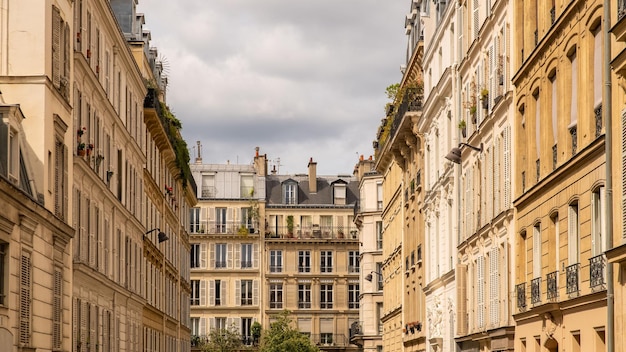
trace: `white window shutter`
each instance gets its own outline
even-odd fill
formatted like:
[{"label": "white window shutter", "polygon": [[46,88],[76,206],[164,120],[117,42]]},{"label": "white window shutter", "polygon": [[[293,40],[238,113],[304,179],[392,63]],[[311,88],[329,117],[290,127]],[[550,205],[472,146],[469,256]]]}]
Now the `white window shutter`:
[{"label": "white window shutter", "polygon": [[216,327],[216,319],[215,317],[211,317],[210,319],[209,317],[209,333],[215,329]]},{"label": "white window shutter", "polygon": [[511,142],[511,130],[508,124],[504,129],[504,201],[503,208],[508,210],[511,206],[511,166],[511,156],[510,154],[511,150],[510,146]]},{"label": "white window shutter", "polygon": [[[240,269],[241,267],[241,245],[239,244],[236,246],[234,246],[234,259],[235,263],[234,264],[236,269]],[[230,264],[229,267],[230,269]]]},{"label": "white window shutter", "polygon": [[206,295],[207,291],[206,286],[207,285],[206,280],[200,280],[200,293],[199,291],[200,297],[200,306],[206,306],[207,302],[206,301]]},{"label": "white window shutter", "polygon": [[[215,306],[215,280],[209,280],[209,288],[208,293],[209,303],[208,301],[209,306]],[[201,282],[205,282],[204,280]]]},{"label": "white window shutter", "polygon": [[258,306],[259,304],[259,281],[257,280],[253,280],[253,304],[254,306]]},{"label": "white window shutter", "polygon": [[221,294],[220,299],[221,297],[222,306],[227,306],[231,303],[230,302],[228,294],[228,283],[226,280],[222,280],[222,283],[220,287],[221,293],[220,291]]},{"label": "white window shutter", "polygon": [[202,317],[199,321],[199,335],[202,336],[206,336],[207,334],[207,318]]},{"label": "white window shutter", "polygon": [[493,191],[494,189],[494,212],[496,216],[501,212],[501,196],[500,189],[501,191],[500,176],[501,149],[500,147],[501,139],[502,138],[498,137],[494,146],[494,168],[493,172],[494,178],[493,184],[494,186]]},{"label": "white window shutter", "polygon": [[499,247],[492,248],[490,255],[490,312],[490,322],[493,327],[499,324],[499,287],[500,289],[499,280],[500,280],[499,273]]},{"label": "white window shutter", "polygon": [[484,256],[477,257],[476,266],[477,276],[476,274],[477,282],[477,288],[476,292],[477,296],[477,327],[481,328],[484,327],[484,321],[485,299],[485,288],[484,265]]},{"label": "white window shutter", "polygon": [[227,268],[231,269],[232,267],[233,269],[233,245],[232,243],[228,243],[227,246]]},{"label": "white window shutter", "polygon": [[196,221],[200,220],[199,221],[199,229],[201,233],[206,233],[208,232],[207,215],[208,209],[204,207],[203,207],[201,208],[200,209],[200,214],[199,219],[193,219]]},{"label": "white window shutter", "polygon": [[239,279],[235,280],[235,305],[237,306],[241,306],[241,280],[237,280]]},{"label": "white window shutter", "polygon": [[200,267],[204,269],[208,268],[207,267],[207,245],[206,243],[202,243],[200,246]]},{"label": "white window shutter", "polygon": [[252,259],[253,257],[253,268],[258,269],[259,267],[259,245],[258,243],[254,243],[253,246]]},{"label": "white window shutter", "polygon": [[209,246],[210,249],[209,254],[209,265],[210,269],[215,269],[215,263],[216,259],[215,254],[215,245],[214,243],[210,243]]}]

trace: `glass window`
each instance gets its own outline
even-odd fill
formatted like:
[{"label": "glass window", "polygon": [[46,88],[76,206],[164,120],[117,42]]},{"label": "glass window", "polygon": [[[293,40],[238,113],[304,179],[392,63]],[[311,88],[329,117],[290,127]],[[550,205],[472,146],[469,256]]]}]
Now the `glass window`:
[{"label": "glass window", "polygon": [[248,317],[244,318],[241,318],[241,333],[242,341],[244,345],[252,345],[251,327],[253,319]]},{"label": "glass window", "polygon": [[252,284],[252,280],[241,280],[241,305],[252,305],[253,299],[252,293],[253,291]]},{"label": "glass window", "polygon": [[320,308],[323,309],[329,309],[333,308],[333,285],[331,284],[321,284],[320,287]]},{"label": "glass window", "polygon": [[190,317],[191,331],[191,335],[194,336],[200,336],[200,318],[196,317],[192,317],[191,319]]},{"label": "glass window", "polygon": [[284,204],[297,204],[297,184],[292,182],[288,182],[283,185],[284,200]]},{"label": "glass window", "polygon": [[195,306],[200,304],[200,280],[191,280],[191,292],[190,305]]},{"label": "glass window", "polygon": [[215,268],[226,268],[227,266],[227,247],[226,243],[218,243],[216,244],[215,245]]},{"label": "glass window", "polygon": [[200,244],[191,244],[190,258],[191,260],[190,266],[192,269],[195,268],[199,268],[200,266]]},{"label": "glass window", "polygon": [[298,308],[302,308],[300,309],[306,308],[310,309],[311,307],[311,285],[309,284],[299,284],[298,287]]},{"label": "glass window", "polygon": [[353,273],[358,273],[360,270],[360,261],[359,252],[357,251],[349,251],[348,254],[348,272]]},{"label": "glass window", "polygon": [[383,246],[383,225],[382,221],[376,221],[376,230],[377,248],[378,250],[382,250]]},{"label": "glass window", "polygon": [[283,307],[283,284],[279,283],[272,283],[269,288],[270,294],[270,309],[282,309]]},{"label": "glass window", "polygon": [[300,273],[306,272],[310,272],[310,251],[299,251],[299,263],[298,268]]},{"label": "glass window", "polygon": [[271,250],[270,253],[270,272],[275,272],[277,273],[282,272],[282,250]]},{"label": "glass window", "polygon": [[190,226],[190,233],[200,233],[201,228],[200,219],[200,208],[191,208],[190,211],[190,218],[189,222]]},{"label": "glass window", "polygon": [[321,265],[320,269],[322,273],[330,273],[334,270],[332,270],[333,260],[333,252],[331,251],[321,251]]},{"label": "glass window", "polygon": [[241,268],[252,268],[252,248],[253,248],[252,244],[241,244]]},{"label": "glass window", "polygon": [[359,307],[359,302],[360,288],[359,284],[349,284],[348,287],[348,307],[351,309],[358,309]]},{"label": "glass window", "polygon": [[227,227],[227,208],[216,208],[216,233],[226,233]]},{"label": "glass window", "polygon": [[222,284],[221,280],[216,280],[214,281],[215,289],[215,294],[214,292],[215,298],[215,304],[216,306],[220,306],[222,302],[221,303],[222,293]]}]

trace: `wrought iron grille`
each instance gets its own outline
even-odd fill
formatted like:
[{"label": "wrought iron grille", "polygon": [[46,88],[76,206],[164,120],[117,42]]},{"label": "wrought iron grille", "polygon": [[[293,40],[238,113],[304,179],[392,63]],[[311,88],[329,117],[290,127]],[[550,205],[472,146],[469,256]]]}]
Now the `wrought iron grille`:
[{"label": "wrought iron grille", "polygon": [[557,163],[558,149],[556,143],[552,148],[553,166],[553,170],[556,169],[557,165]]},{"label": "wrought iron grille", "polygon": [[541,277],[537,277],[539,278],[534,278],[531,282],[531,302],[533,305],[536,304],[541,303]]},{"label": "wrought iron grille", "polygon": [[602,116],[602,105],[600,104],[599,106],[594,109],[595,121],[595,128],[596,126],[595,133],[595,137],[597,137],[601,135],[603,125]]},{"label": "wrought iron grille", "polygon": [[558,271],[556,271],[551,273],[547,274],[546,278],[547,284],[547,299],[550,300],[554,300],[558,298]]},{"label": "wrought iron grille", "polygon": [[554,24],[555,20],[555,7],[550,8],[551,24]]},{"label": "wrought iron grille", "polygon": [[567,294],[577,293],[579,290],[579,271],[580,263],[569,265],[566,269],[566,279],[567,285],[566,290]]},{"label": "wrought iron grille", "polygon": [[540,169],[540,159],[537,159],[536,162],[536,181],[538,182],[540,179],[541,172]]},{"label": "wrought iron grille", "polygon": [[577,127],[575,126],[571,128],[570,129],[571,139],[572,151],[572,155],[575,155],[577,152]]},{"label": "wrought iron grille", "polygon": [[590,263],[590,287],[593,288],[604,285],[605,284],[604,275],[604,271],[605,263],[604,256],[601,254],[589,259]]},{"label": "wrought iron grille", "polygon": [[526,306],[526,291],[525,287],[526,283],[523,283],[516,285],[517,302],[517,306],[519,310],[525,310]]}]

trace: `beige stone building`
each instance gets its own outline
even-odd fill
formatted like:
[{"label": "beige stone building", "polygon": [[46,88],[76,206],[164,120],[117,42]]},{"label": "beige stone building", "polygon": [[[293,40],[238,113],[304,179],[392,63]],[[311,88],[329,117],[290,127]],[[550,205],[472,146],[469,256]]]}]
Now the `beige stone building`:
[{"label": "beige stone building", "polygon": [[312,342],[324,350],[357,351],[357,346],[350,344],[349,333],[351,325],[359,320],[360,270],[359,259],[359,235],[354,223],[355,206],[358,200],[358,182],[355,177],[347,175],[329,176],[317,175],[317,163],[310,159],[307,174],[285,175],[271,174],[266,176],[266,198],[263,257],[263,291],[262,296],[263,326],[268,327],[272,320],[272,316],[286,309],[292,312],[292,318],[301,332],[310,336]]},{"label": "beige stone building", "polygon": [[[261,227],[265,204],[265,178],[266,162],[265,155],[259,155],[258,150],[252,165],[233,164],[203,164],[200,153],[191,167],[193,176],[198,185],[198,203],[190,212],[189,231],[191,235],[191,324],[194,347],[214,329],[234,329],[241,334],[244,345],[252,345],[251,327],[253,323],[262,321],[264,286],[262,279],[264,264],[262,234]],[[198,152],[202,148],[198,141]]]},{"label": "beige stone building", "polygon": [[353,344],[359,345],[363,351],[381,351],[383,344],[382,344],[383,286],[382,275],[375,274],[381,272],[383,259],[382,253],[383,245],[383,224],[382,220],[383,200],[383,178],[375,169],[375,162],[372,157],[364,160],[362,156],[355,168],[355,174],[359,182],[359,198],[358,209],[355,219],[355,223],[359,231],[361,280],[360,279],[359,320],[351,325],[350,340]]},{"label": "beige stone building", "polygon": [[[189,299],[189,247],[185,223],[190,205],[195,203],[194,182],[187,179],[185,155],[176,155],[174,144],[182,141],[175,118],[168,116],[158,100],[148,99],[144,115],[145,81],[151,81],[164,93],[166,81],[160,79],[161,72],[148,51],[149,34],[142,31],[143,16],[135,14],[135,1],[78,1],[21,2],[19,7],[9,1],[3,2],[1,46],[0,87],[6,100],[20,104],[24,119],[20,128],[6,117],[10,140],[6,145],[14,153],[21,147],[31,174],[15,174],[19,169],[14,158],[7,163],[9,180],[29,179],[34,198],[55,216],[40,229],[32,225],[30,240],[20,245],[31,254],[33,289],[41,283],[54,292],[47,300],[61,298],[49,312],[42,308],[30,311],[33,316],[14,326],[14,345],[25,349],[87,351],[189,351],[188,305]],[[58,226],[53,237],[47,238],[45,229],[57,221],[62,221],[74,228],[67,252],[72,260],[64,261],[64,252],[52,253],[62,228]],[[72,270],[59,289],[39,271],[52,274],[59,261]],[[46,241],[50,243],[50,264],[47,268],[39,255]],[[52,346],[45,346],[41,333],[50,330],[53,338]],[[132,39],[141,48],[140,55],[134,55],[127,42]],[[122,24],[116,16],[128,20]],[[26,202],[26,208],[36,208]]]},{"label": "beige stone building", "polygon": [[[603,56],[602,3],[597,1],[539,3],[514,1],[514,39],[511,60],[514,72],[515,97],[514,138],[515,149],[514,176],[514,204],[516,209],[514,278],[516,299],[513,315],[516,323],[515,350],[572,351],[605,351],[607,336],[607,282],[605,257],[607,228],[611,225],[614,232],[621,230],[619,216],[613,224],[605,224],[606,155],[605,150],[606,127],[603,112]],[[621,106],[615,103],[612,115],[623,108],[623,93]],[[612,135],[619,136],[619,123],[615,122]],[[616,313],[624,309],[616,305]],[[615,193],[622,194],[618,185]],[[613,160],[619,160],[615,151]]]}]

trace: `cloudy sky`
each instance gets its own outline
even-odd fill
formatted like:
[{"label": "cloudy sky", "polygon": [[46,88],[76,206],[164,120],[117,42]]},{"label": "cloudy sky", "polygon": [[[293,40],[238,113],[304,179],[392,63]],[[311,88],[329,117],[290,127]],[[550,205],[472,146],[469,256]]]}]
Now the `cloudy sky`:
[{"label": "cloudy sky", "polygon": [[267,155],[271,165],[279,163],[280,174],[306,173],[309,157],[318,163],[318,174],[329,175],[351,173],[360,153],[367,157],[373,154],[372,144],[387,101],[384,88],[401,80],[400,66],[404,61],[406,42],[404,31],[404,18],[409,9],[410,0],[189,0],[183,1],[139,0],[138,11],[146,15],[145,27],[153,33],[151,45],[157,47],[168,68],[169,85],[167,103],[183,124],[183,136],[187,140],[193,160],[196,150],[196,141],[202,142],[203,163],[251,163],[256,145]]}]

